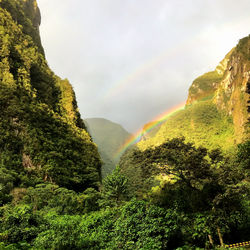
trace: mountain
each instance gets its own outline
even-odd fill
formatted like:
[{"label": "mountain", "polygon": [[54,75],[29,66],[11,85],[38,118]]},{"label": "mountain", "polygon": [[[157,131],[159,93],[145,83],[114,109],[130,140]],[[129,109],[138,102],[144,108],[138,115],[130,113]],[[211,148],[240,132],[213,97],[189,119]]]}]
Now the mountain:
[{"label": "mountain", "polygon": [[[51,183],[77,191],[84,190],[89,187],[98,188],[100,181],[101,161],[96,147],[88,133],[79,113],[74,92],[72,87],[67,79],[62,80],[51,71],[46,60],[40,38],[39,29],[41,18],[39,9],[35,0],[0,0],[0,110],[0,172],[9,190],[20,188],[26,188],[41,183]],[[0,188],[0,198],[2,190]]]},{"label": "mountain", "polygon": [[[242,39],[239,44],[215,72],[207,74],[196,80],[191,87],[186,109],[172,115],[169,120],[162,120],[144,125],[142,140],[125,153],[120,162],[121,166],[117,168],[101,182],[101,161],[96,145],[87,131],[90,131],[95,142],[101,145],[100,151],[112,164],[116,162],[124,143],[129,135],[121,126],[104,119],[86,119],[85,124],[81,118],[73,89],[67,79],[62,80],[51,71],[46,62],[39,35],[40,14],[35,0],[0,0],[0,249],[156,249],[220,249],[235,247],[248,247],[250,231],[249,194],[250,187],[249,176],[249,167],[250,141],[238,145],[231,158],[225,156],[218,150],[210,150],[185,142],[184,137],[167,140],[169,133],[172,137],[186,132],[186,140],[194,141],[197,145],[205,142],[211,148],[220,145],[226,152],[240,141],[247,139],[248,132],[247,128],[249,105],[249,38]],[[131,137],[125,144],[133,141]]]},{"label": "mountain", "polygon": [[93,141],[97,144],[100,155],[102,160],[104,164],[102,170],[103,176],[105,176],[111,172],[119,162],[120,157],[117,153],[119,149],[126,141],[131,135],[120,125],[103,118],[89,118],[84,120],[88,130],[93,139]]},{"label": "mountain", "polygon": [[[211,151],[218,148],[227,156],[233,157],[236,151],[236,147],[238,144],[249,140],[249,105],[250,101],[249,97],[250,91],[250,35],[240,40],[237,46],[230,51],[214,70],[203,75],[194,80],[190,88],[185,108],[175,113],[162,123],[158,122],[153,123],[149,123],[144,126],[142,139],[135,145],[129,148],[122,156],[119,164],[123,173],[129,178],[129,187],[132,193],[136,192],[139,196],[143,197],[150,188],[159,184],[159,180],[154,180],[154,170],[150,169],[147,164],[143,163],[141,158],[144,154],[148,154],[148,159],[157,164],[158,158],[149,159],[152,157],[149,150],[159,150],[160,146],[166,144],[169,140],[180,137],[185,137],[185,143],[192,143],[197,147],[201,146],[206,148]],[[148,128],[154,128],[148,133]]]},{"label": "mountain", "polygon": [[190,88],[186,104],[185,109],[177,112],[173,115],[157,129],[158,131],[153,135],[149,135],[146,140],[143,140],[136,145],[143,150],[151,146],[156,146],[162,144],[168,139],[184,136],[188,142],[192,142],[197,146],[204,146],[210,149],[220,148],[226,152],[230,152],[235,145],[249,138],[249,132],[248,127],[249,115],[250,63],[250,35],[240,40],[237,46],[231,50],[213,71],[206,73],[194,80]]}]

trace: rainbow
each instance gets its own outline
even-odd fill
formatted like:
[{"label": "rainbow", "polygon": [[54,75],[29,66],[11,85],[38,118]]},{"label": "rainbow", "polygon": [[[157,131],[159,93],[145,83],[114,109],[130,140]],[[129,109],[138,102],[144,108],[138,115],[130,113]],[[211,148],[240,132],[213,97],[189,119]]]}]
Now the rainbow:
[{"label": "rainbow", "polygon": [[[207,35],[207,31],[202,31],[204,32],[199,32],[195,35],[187,38],[176,44],[171,47],[166,48],[160,53],[144,63],[143,63],[126,75],[119,80],[110,85],[105,91],[105,93],[100,93],[100,97],[103,102],[115,96],[124,90],[128,86],[132,84],[136,79],[148,72],[153,68],[163,63],[166,59],[169,60],[173,57],[177,56],[184,52],[192,46],[196,46],[196,43],[200,43],[200,39],[202,39],[203,35]],[[219,30],[224,30],[228,29],[232,30],[232,26],[235,26],[235,29],[239,28],[243,26],[250,21],[250,17],[246,17],[248,18],[241,19],[236,22],[230,22],[217,27],[216,26],[216,30],[221,29]]]},{"label": "rainbow", "polygon": [[107,89],[105,94],[102,97],[103,101],[111,98],[119,93],[125,88],[129,85],[133,83],[136,79],[148,72],[153,68],[162,63],[167,59],[169,60],[173,57],[177,56],[181,51],[186,49],[189,46],[196,41],[193,37],[188,39],[184,40],[178,44],[177,44],[173,47],[168,47],[168,48],[164,50],[156,56],[152,57],[151,60],[150,60],[143,64],[139,66],[119,81],[114,83],[110,85],[109,89]]},{"label": "rainbow", "polygon": [[127,140],[118,150],[115,155],[115,158],[117,158],[123,154],[129,147],[140,141],[140,140],[142,136],[145,132],[150,132],[152,129],[161,124],[164,122],[175,113],[185,108],[186,102],[183,102],[169,109],[163,113],[159,115],[152,120],[153,121],[147,124],[149,125],[145,125],[143,129],[141,129],[138,131]]}]

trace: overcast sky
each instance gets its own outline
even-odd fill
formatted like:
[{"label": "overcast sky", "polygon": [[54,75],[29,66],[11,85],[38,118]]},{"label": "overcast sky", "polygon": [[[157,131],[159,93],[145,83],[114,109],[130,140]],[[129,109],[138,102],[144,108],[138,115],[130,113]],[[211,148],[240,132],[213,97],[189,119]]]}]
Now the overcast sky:
[{"label": "overcast sky", "polygon": [[42,41],[48,62],[53,71],[62,78],[68,78],[75,90],[82,118],[101,117],[121,124],[130,132],[134,132],[146,123],[172,107],[186,100],[189,88],[192,82],[197,76],[214,69],[219,62],[231,48],[235,46],[239,39],[249,34],[250,20],[250,0],[89,0],[38,0],[42,16],[42,23],[40,29]]}]

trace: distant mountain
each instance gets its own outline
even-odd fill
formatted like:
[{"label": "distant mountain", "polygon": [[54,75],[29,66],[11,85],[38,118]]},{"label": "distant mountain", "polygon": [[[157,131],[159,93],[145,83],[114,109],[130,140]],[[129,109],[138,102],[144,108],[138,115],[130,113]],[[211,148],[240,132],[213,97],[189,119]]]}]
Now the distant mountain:
[{"label": "distant mountain", "polygon": [[117,155],[117,152],[119,149],[126,141],[131,135],[120,125],[103,118],[89,118],[84,120],[86,126],[93,139],[93,141],[97,144],[100,155],[102,160],[104,164],[102,170],[103,177],[111,172],[119,162],[120,155]]}]

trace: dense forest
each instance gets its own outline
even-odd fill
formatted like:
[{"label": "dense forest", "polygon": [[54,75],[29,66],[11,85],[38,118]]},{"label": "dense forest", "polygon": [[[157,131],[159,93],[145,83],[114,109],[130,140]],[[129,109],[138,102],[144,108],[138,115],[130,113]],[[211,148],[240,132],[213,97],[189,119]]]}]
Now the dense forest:
[{"label": "dense forest", "polygon": [[73,89],[67,79],[63,80],[54,74],[48,66],[39,36],[40,12],[35,0],[0,0],[0,245],[0,249],[135,249],[222,249],[230,244],[250,241],[250,160],[249,123],[250,63],[250,36],[240,40],[238,45],[231,51],[215,70],[196,79],[190,88],[186,108],[173,116],[163,124],[148,138],[127,149],[114,171],[102,179],[101,174],[102,164],[98,150],[81,118]]}]

